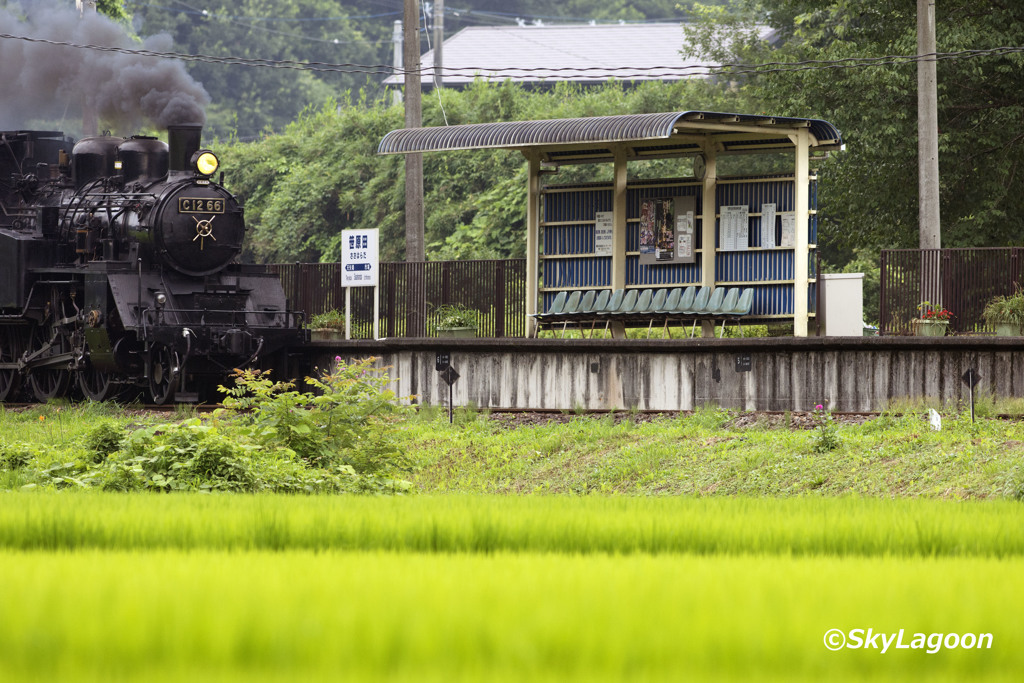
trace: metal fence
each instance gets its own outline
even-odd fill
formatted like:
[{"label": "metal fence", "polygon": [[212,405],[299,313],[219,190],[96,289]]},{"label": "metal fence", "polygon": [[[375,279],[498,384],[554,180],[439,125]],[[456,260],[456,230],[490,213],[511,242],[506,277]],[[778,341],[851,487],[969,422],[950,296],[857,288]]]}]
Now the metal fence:
[{"label": "metal fence", "polygon": [[944,307],[952,312],[950,331],[961,334],[990,334],[994,331],[985,325],[981,311],[994,296],[1012,294],[1021,283],[1024,248],[1006,247],[1001,248],[923,249],[882,250],[881,255],[880,292],[880,334],[911,335],[911,320],[919,316],[918,306],[924,302]]},{"label": "metal fence", "polygon": [[[380,264],[380,301],[379,332],[381,337],[435,337],[434,312],[444,304],[460,304],[478,312],[478,337],[525,337],[526,259],[504,260],[421,262],[388,262]],[[303,311],[307,318],[331,310],[345,311],[345,296],[339,263],[297,263],[293,264],[271,264],[270,269],[280,275],[283,287],[293,309]],[[352,338],[371,338],[373,333],[373,288],[352,288],[351,301]]]}]

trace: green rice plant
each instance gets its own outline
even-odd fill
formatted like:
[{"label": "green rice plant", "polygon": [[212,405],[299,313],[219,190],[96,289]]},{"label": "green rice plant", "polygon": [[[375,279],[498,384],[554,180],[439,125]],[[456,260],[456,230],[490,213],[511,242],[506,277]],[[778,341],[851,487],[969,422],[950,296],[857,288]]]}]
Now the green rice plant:
[{"label": "green rice plant", "polygon": [[[1018,583],[1024,559],[674,555],[435,554],[362,552],[227,552],[203,551],[0,553],[0,583],[6,588],[0,606],[0,676],[4,681],[361,680],[434,681],[628,681],[1015,680],[1024,662],[1018,634],[1024,596],[1004,588]],[[991,634],[992,646],[935,650],[871,647],[830,652],[823,639],[830,630],[870,630],[887,634],[912,633]]]},{"label": "green rice plant", "polygon": [[93,548],[112,550],[266,550],[263,538],[274,538],[273,548],[300,550],[364,550],[468,553],[493,551],[602,554],[661,553],[940,557],[1024,557],[1024,531],[1020,525],[1021,505],[1015,501],[956,502],[952,501],[801,497],[781,500],[760,498],[532,497],[448,495],[402,497],[284,497],[263,495],[209,496],[186,494],[154,496],[71,491],[22,493],[0,496],[0,548],[25,551]]}]

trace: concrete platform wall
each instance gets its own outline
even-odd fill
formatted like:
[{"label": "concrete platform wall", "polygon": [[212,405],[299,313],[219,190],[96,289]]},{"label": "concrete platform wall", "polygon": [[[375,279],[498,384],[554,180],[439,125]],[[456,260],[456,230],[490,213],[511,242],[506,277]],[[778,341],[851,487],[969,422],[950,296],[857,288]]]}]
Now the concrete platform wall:
[{"label": "concrete platform wall", "polygon": [[438,351],[451,353],[451,363],[460,375],[453,388],[454,405],[499,409],[605,410],[609,409],[690,410],[704,404],[747,410],[812,410],[817,403],[838,411],[878,411],[901,399],[932,399],[947,405],[968,401],[968,388],[960,378],[970,367],[981,377],[975,393],[1003,398],[1024,398],[1024,339],[951,338],[940,340],[920,338],[773,338],[752,340],[622,341],[600,340],[404,340],[316,345],[315,363],[325,368],[334,357],[378,357],[380,366],[389,366],[396,392],[423,404],[448,405],[448,387],[434,367]]}]

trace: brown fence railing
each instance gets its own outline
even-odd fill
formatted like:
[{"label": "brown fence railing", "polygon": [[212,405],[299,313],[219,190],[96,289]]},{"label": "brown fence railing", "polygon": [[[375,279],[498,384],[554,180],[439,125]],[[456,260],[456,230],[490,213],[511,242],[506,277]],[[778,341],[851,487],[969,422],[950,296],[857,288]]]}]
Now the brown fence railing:
[{"label": "brown fence railing", "polygon": [[911,320],[919,316],[918,305],[925,301],[952,311],[950,331],[960,334],[988,334],[994,331],[984,323],[982,312],[987,302],[996,296],[1012,294],[1022,282],[1023,247],[1000,248],[924,249],[882,250],[880,281],[880,333],[891,335],[911,334]]},{"label": "brown fence railing", "polygon": [[[436,336],[432,314],[442,304],[460,304],[479,312],[478,337],[525,337],[526,259],[501,260],[418,262],[388,262],[380,264],[380,336],[385,337],[413,337]],[[280,275],[283,287],[293,309],[303,311],[307,318],[333,309],[344,312],[345,296],[339,263],[297,263],[293,264],[271,264],[270,269]],[[352,288],[352,338],[371,338],[373,324],[373,288]]]}]

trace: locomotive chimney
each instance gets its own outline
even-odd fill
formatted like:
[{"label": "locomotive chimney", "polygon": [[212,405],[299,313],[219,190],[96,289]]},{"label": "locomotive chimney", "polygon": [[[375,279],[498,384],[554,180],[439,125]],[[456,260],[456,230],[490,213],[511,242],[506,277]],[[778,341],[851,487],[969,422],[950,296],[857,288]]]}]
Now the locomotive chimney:
[{"label": "locomotive chimney", "polygon": [[192,155],[200,149],[201,141],[202,126],[197,124],[168,125],[169,169],[171,173],[178,171],[191,172],[190,162]]}]

